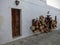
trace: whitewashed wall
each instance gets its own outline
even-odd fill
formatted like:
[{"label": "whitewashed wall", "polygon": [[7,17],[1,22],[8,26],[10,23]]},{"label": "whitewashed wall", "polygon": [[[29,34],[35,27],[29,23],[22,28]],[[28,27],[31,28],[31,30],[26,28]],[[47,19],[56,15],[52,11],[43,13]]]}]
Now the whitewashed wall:
[{"label": "whitewashed wall", "polygon": [[[2,6],[0,8],[1,16],[3,17],[3,21],[0,32],[1,32],[0,35],[0,44],[6,43],[12,41],[23,38],[29,36],[33,34],[31,30],[30,31],[31,21],[32,19],[40,16],[41,15],[42,15],[46,16],[47,14],[47,10],[48,12],[50,8],[50,13],[52,16],[53,18],[55,15],[58,16],[58,23],[59,21],[60,23],[60,19],[59,16],[60,18],[59,14],[60,16],[60,11],[59,10],[52,7],[46,5],[46,2],[43,1],[43,2],[39,0],[40,1],[34,0],[21,0],[19,5],[17,6],[15,5],[14,0],[1,0],[1,2],[2,2],[0,6]],[[19,37],[14,39],[12,37],[12,26],[11,22],[12,24],[11,20],[12,22],[11,17],[11,8],[17,8],[22,9],[21,16],[21,32],[22,36]],[[59,23],[58,24],[60,25]]]}]

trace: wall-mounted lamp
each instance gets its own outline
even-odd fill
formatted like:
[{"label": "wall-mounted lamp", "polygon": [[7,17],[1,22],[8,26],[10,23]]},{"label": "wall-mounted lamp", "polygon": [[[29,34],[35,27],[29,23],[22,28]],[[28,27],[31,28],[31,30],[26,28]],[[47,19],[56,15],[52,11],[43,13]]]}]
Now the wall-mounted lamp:
[{"label": "wall-mounted lamp", "polygon": [[19,5],[19,2],[21,1],[15,0],[15,4],[18,5]]}]

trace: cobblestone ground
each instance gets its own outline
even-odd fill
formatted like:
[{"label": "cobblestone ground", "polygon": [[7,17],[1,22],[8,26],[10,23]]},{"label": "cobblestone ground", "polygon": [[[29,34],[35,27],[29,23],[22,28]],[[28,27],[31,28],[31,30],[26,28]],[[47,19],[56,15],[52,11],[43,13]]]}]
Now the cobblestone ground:
[{"label": "cobblestone ground", "polygon": [[48,33],[44,33],[36,34],[32,36],[30,36],[26,38],[18,40],[5,44],[3,45],[60,45],[60,31],[58,30],[56,30]]}]

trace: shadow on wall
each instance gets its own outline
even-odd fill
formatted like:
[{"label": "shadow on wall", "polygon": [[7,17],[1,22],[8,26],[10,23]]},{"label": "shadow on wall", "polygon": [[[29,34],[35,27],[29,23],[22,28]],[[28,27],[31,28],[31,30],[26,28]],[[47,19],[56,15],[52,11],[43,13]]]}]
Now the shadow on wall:
[{"label": "shadow on wall", "polygon": [[3,16],[0,16],[0,44],[2,40],[2,28],[3,20]]}]

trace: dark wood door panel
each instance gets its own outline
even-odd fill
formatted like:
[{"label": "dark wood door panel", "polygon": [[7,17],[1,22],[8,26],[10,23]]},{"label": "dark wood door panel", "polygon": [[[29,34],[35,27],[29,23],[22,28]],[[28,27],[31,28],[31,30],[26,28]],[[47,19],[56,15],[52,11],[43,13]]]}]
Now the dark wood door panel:
[{"label": "dark wood door panel", "polygon": [[19,9],[13,9],[12,7],[12,36],[15,37],[20,36],[20,14],[21,10]]}]

